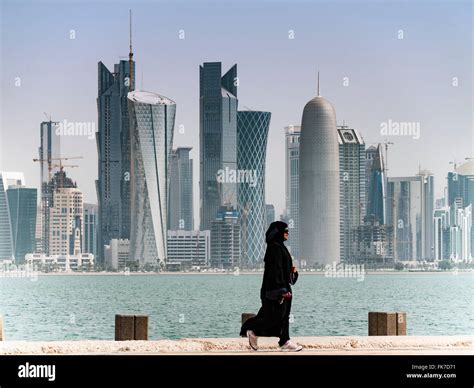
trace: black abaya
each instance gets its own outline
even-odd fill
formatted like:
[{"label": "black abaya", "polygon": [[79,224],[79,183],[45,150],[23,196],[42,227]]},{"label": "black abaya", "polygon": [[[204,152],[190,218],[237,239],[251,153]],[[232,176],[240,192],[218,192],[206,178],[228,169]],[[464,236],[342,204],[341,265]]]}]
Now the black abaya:
[{"label": "black abaya", "polygon": [[256,316],[247,320],[242,326],[240,336],[246,336],[247,330],[252,330],[257,336],[274,337],[280,337],[279,345],[281,346],[289,340],[289,318],[291,310],[291,299],[285,299],[281,295],[292,291],[291,287],[296,281],[298,277],[298,272],[292,273],[292,258],[282,240],[277,237],[268,242],[265,257],[265,266],[263,280],[260,294],[262,303],[262,306]]}]

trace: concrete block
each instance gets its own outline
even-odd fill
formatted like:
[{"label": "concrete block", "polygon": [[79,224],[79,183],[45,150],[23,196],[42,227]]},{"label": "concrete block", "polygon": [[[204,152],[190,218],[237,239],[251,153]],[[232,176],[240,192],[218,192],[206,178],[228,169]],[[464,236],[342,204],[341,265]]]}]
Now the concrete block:
[{"label": "concrete block", "polygon": [[115,340],[117,341],[134,340],[134,315],[126,315],[116,314],[115,317]]},{"label": "concrete block", "polygon": [[148,316],[144,315],[135,315],[134,318],[134,340],[148,340]]},{"label": "concrete block", "polygon": [[368,319],[369,319],[368,326],[369,332],[369,336],[387,336],[406,335],[406,313],[400,312],[369,312]]}]

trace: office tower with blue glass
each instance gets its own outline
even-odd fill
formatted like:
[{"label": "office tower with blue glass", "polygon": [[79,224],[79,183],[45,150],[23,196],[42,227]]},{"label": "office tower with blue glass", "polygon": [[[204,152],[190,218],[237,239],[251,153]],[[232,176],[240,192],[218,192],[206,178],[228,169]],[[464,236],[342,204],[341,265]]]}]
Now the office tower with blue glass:
[{"label": "office tower with blue glass", "polygon": [[141,267],[147,265],[157,268],[162,268],[166,264],[167,242],[167,229],[169,181],[169,164],[173,142],[173,136],[176,107],[175,102],[166,97],[153,93],[142,91],[129,92],[128,98],[130,115],[131,137],[131,158],[132,162],[131,177],[131,220],[130,259],[138,262]]},{"label": "office tower with blue glass", "polygon": [[211,223],[211,268],[228,269],[232,269],[236,267],[241,268],[243,264],[241,258],[240,229],[240,219],[239,212],[230,205],[220,207],[215,219]]},{"label": "office tower with blue glass", "polygon": [[8,260],[12,259],[13,255],[13,245],[11,231],[10,220],[7,197],[3,178],[3,173],[0,173],[0,260]]},{"label": "office tower with blue glass", "polygon": [[367,221],[383,224],[386,222],[386,176],[381,143],[376,146],[370,146],[366,151],[366,161],[365,165],[366,169],[366,217]]},{"label": "office tower with blue glass", "polygon": [[426,170],[422,170],[416,176],[408,177],[389,177],[387,187],[387,223],[393,227],[394,251],[394,261],[432,261],[434,258],[434,178],[432,174]]},{"label": "office tower with blue glass", "polygon": [[170,230],[185,230],[190,231],[194,229],[193,214],[193,161],[190,156],[191,147],[179,147],[171,152],[169,175],[170,179],[169,184],[170,188],[169,197],[169,216],[168,221]]},{"label": "office tower with blue glass", "polygon": [[291,125],[285,127],[286,147],[286,175],[285,184],[286,188],[285,197],[286,203],[285,214],[288,219],[289,233],[287,244],[288,249],[294,258],[299,259],[299,249],[300,245],[299,240],[299,166],[300,140],[301,126]]},{"label": "office tower with blue glass", "polygon": [[130,232],[130,138],[129,117],[127,95],[133,88],[134,83],[135,65],[133,61],[122,60],[114,66],[114,70],[110,71],[102,62],[98,62],[98,96],[97,100],[98,116],[98,132],[96,136],[98,156],[98,177],[96,184],[99,212],[98,254],[99,258],[98,262],[103,264],[103,257],[104,245],[108,245],[111,239],[129,238]]},{"label": "office tower with blue glass", "polygon": [[88,203],[84,203],[83,208],[84,208],[83,223],[83,236],[82,241],[83,245],[82,250],[83,253],[92,253],[96,258],[97,254],[97,245],[98,221],[98,205]]},{"label": "office tower with blue glass", "polygon": [[358,131],[347,126],[339,126],[337,129],[338,133],[339,149],[340,179],[340,234],[341,240],[340,247],[341,261],[350,262],[355,260],[355,252],[356,232],[358,227],[363,223],[365,212],[366,201],[365,152],[365,144],[363,139]]},{"label": "office tower with blue glass", "polygon": [[237,108],[238,104],[237,93],[237,65],[233,66],[221,77],[221,62],[208,62],[200,66],[200,204],[200,212],[201,230],[210,230],[212,221],[214,221],[221,206],[225,204],[235,207],[237,206],[237,188],[236,183],[228,180],[218,181],[217,176],[220,172],[236,171],[237,167]]},{"label": "office tower with blue glass", "polygon": [[13,260],[14,256],[14,248],[10,215],[7,194],[7,189],[11,186],[23,186],[25,183],[24,174],[20,172],[0,172],[0,260]]},{"label": "office tower with blue glass", "polygon": [[303,112],[300,138],[299,211],[300,260],[307,266],[324,265],[340,262],[340,179],[338,137],[336,125],[336,117],[333,105],[319,94],[319,81],[318,83],[318,95],[307,103]]},{"label": "office tower with blue glass", "polygon": [[23,264],[26,253],[33,253],[35,250],[35,235],[37,211],[37,189],[18,185],[10,185],[6,191],[10,218],[10,222],[12,234],[12,242],[14,257],[17,264]]},{"label": "office tower with blue glass", "polygon": [[238,111],[237,116],[237,128],[238,208],[241,219],[241,235],[242,253],[241,265],[248,268],[254,268],[262,265],[266,247],[265,239],[266,223],[265,188],[265,167],[267,142],[271,113],[260,111]]}]

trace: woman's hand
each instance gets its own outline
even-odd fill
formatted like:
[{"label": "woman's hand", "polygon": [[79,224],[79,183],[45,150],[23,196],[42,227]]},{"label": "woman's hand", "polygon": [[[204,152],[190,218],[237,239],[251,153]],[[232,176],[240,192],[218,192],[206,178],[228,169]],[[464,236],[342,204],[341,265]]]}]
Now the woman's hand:
[{"label": "woman's hand", "polygon": [[292,266],[291,272],[293,273],[297,272],[297,270],[296,266]]}]

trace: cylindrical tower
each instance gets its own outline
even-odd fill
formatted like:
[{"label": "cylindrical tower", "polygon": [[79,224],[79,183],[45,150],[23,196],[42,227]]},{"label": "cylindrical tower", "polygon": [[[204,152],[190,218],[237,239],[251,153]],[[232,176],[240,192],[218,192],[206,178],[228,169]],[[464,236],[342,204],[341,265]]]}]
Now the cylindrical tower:
[{"label": "cylindrical tower", "polygon": [[317,264],[330,264],[340,262],[340,212],[339,157],[335,110],[330,102],[318,95],[307,103],[303,111],[300,142],[300,175],[299,179],[300,197],[299,211],[300,219],[300,258],[308,267]]}]

